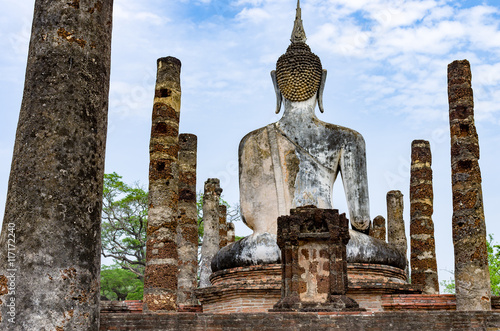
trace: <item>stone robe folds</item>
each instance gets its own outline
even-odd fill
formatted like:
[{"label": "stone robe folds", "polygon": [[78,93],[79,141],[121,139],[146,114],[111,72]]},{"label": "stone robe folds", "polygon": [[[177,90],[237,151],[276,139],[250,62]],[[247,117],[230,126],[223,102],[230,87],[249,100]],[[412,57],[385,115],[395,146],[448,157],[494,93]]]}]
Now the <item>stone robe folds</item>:
[{"label": "stone robe folds", "polygon": [[364,140],[360,134],[353,130],[339,126],[322,122],[314,116],[302,117],[303,111],[286,115],[279,121],[249,133],[241,141],[239,151],[241,210],[244,222],[254,230],[254,234],[268,233],[276,234],[278,216],[289,215],[290,209],[313,204],[319,208],[331,209],[333,184],[339,172],[341,173],[352,225],[355,229],[365,231],[369,225],[369,209]]}]

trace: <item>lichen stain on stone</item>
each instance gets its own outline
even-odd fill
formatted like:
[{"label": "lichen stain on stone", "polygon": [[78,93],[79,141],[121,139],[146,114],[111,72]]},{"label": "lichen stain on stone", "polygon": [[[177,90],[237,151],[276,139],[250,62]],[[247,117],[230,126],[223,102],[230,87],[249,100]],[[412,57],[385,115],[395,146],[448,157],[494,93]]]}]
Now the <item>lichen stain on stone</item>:
[{"label": "lichen stain on stone", "polygon": [[300,161],[298,157],[296,155],[294,150],[291,150],[286,152],[285,157],[286,171],[287,178],[284,180],[293,182],[292,186],[294,186],[296,177],[300,169]]},{"label": "lichen stain on stone", "polygon": [[[8,294],[9,290],[8,289],[8,280],[6,276],[4,275],[0,275],[0,298],[3,297],[4,295]],[[1,311],[0,314],[0,323],[2,320]],[[0,299],[0,305],[4,302]]]},{"label": "lichen stain on stone", "polygon": [[[72,309],[66,312],[63,312],[63,316],[64,318],[61,323],[63,325],[68,322],[72,319],[74,314],[74,310]],[[64,331],[64,327],[62,326],[56,326],[56,331]]]},{"label": "lichen stain on stone", "polygon": [[93,14],[96,10],[100,12],[101,11],[103,6],[101,1],[97,1],[95,5],[87,10],[91,14]]},{"label": "lichen stain on stone", "polygon": [[80,7],[80,0],[74,0],[72,1],[67,3],[67,5],[76,9],[79,9]]},{"label": "lichen stain on stone", "polygon": [[75,268],[71,267],[72,268],[65,269],[61,271],[60,270],[61,276],[61,278],[64,280],[71,279],[75,279],[77,273]]},{"label": "lichen stain on stone", "polygon": [[81,48],[84,48],[86,44],[86,41],[82,39],[78,38],[76,38],[72,35],[75,33],[66,31],[64,28],[59,28],[57,32],[57,33],[61,38],[66,39],[69,43],[74,42],[78,44]]},{"label": "lichen stain on stone", "polygon": [[6,276],[4,275],[0,275],[0,296],[2,296],[8,293],[8,280]]}]

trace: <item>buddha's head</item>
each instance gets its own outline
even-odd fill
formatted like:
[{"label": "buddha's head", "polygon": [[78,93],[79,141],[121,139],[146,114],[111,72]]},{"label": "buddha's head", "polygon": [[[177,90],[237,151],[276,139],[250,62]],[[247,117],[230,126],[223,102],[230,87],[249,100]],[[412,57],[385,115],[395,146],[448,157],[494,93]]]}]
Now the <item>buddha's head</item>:
[{"label": "buddha's head", "polygon": [[297,12],[291,39],[291,43],[285,54],[281,55],[276,64],[276,70],[271,72],[272,77],[277,97],[277,106],[276,113],[280,112],[282,97],[294,102],[298,102],[307,100],[316,95],[321,113],[323,112],[322,101],[322,94],[326,73],[322,68],[321,62],[318,56],[311,52],[310,48],[306,43],[306,36],[302,25],[300,3],[297,1]]}]

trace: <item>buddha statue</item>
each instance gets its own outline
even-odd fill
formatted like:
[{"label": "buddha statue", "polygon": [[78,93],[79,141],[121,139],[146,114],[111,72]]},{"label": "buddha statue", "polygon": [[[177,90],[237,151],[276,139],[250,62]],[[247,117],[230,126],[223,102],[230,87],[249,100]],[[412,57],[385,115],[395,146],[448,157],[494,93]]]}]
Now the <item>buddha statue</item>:
[{"label": "buddha statue", "polygon": [[277,220],[279,216],[290,214],[290,209],[309,205],[332,210],[332,192],[337,176],[341,174],[351,225],[351,241],[348,245],[348,261],[350,245],[351,262],[372,262],[381,255],[394,260],[402,260],[398,252],[381,253],[391,249],[383,242],[366,235],[370,226],[369,204],[365,144],[362,135],[351,129],[321,121],[315,115],[316,104],[323,113],[323,93],[327,72],[322,67],[319,57],[312,53],[308,45],[302,23],[300,5],[298,1],[291,43],[286,52],[277,61],[276,68],[271,74],[277,98],[276,113],[284,109],[281,120],[249,133],[241,140],[239,148],[239,171],[241,216],[246,225],[253,229],[253,234],[221,250],[212,262],[212,271],[238,266],[279,262],[280,252],[276,244]]},{"label": "buddha statue", "polygon": [[306,38],[300,17],[300,6],[298,8],[290,45],[285,53],[277,61],[276,69],[271,72],[277,99],[276,114],[283,107],[283,116],[279,121],[249,133],[242,139],[239,149],[240,181],[240,202],[243,221],[257,234],[266,233],[277,234],[277,218],[282,215],[289,215],[289,209],[307,205],[314,205],[319,208],[332,209],[332,195],[333,185],[339,173],[341,175],[349,211],[350,221],[354,229],[366,233],[370,226],[369,202],[364,138],[356,131],[340,126],[320,121],[315,114],[316,103],[323,113],[322,97],[327,71],[322,69],[320,58],[313,53],[305,42]]}]

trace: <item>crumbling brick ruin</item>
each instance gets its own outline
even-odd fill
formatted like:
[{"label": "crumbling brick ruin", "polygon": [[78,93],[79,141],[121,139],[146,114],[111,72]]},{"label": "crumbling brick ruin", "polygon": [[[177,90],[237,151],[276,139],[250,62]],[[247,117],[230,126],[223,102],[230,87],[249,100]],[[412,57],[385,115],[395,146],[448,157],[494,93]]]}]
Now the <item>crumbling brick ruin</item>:
[{"label": "crumbling brick ruin", "polygon": [[324,209],[319,209],[313,206],[306,206],[291,210],[291,216],[281,216],[278,220],[278,244],[282,253],[282,297],[272,311],[345,311],[360,310],[358,304],[346,295],[348,287],[346,246],[350,238],[348,228],[348,221],[344,214],[339,215],[338,210]]},{"label": "crumbling brick ruin", "polygon": [[[279,218],[278,242],[282,250],[282,277],[279,285],[274,264],[224,269],[206,273],[207,287],[195,291],[207,314],[187,316],[176,314],[136,317],[131,314],[123,316],[108,314],[103,319],[102,330],[124,327],[140,327],[146,323],[154,323],[160,328],[167,329],[191,327],[213,329],[231,326],[238,328],[243,324],[252,329],[269,328],[275,330],[329,328],[384,330],[395,328],[444,330],[455,329],[477,330],[500,327],[500,313],[463,310],[500,309],[500,302],[496,297],[491,301],[480,292],[476,293],[469,288],[455,295],[438,295],[432,212],[432,176],[430,147],[428,141],[418,140],[413,142],[410,192],[412,284],[403,284],[409,270],[403,270],[405,264],[378,266],[374,263],[346,263],[347,219],[341,215],[325,216],[328,211],[306,206],[292,211],[292,215]],[[485,266],[484,260],[471,262],[470,255],[482,251],[485,238],[484,223],[472,223],[468,220],[482,220],[482,206],[480,198],[480,177],[477,162],[477,145],[471,107],[467,108],[472,97],[467,69],[459,62],[450,65],[450,116],[452,143],[453,188],[455,211],[453,219],[454,233],[455,242],[456,258],[461,264],[456,283],[471,280],[471,272]],[[408,250],[403,216],[403,194],[399,191],[389,191],[387,195],[387,240],[403,258]],[[214,247],[220,246],[223,229],[218,201],[221,191],[216,180],[206,182],[204,211],[206,225],[205,240]],[[371,240],[377,242],[386,241],[386,227],[384,217],[377,216],[370,228]],[[276,295],[281,288],[281,298],[268,313],[264,313],[270,303],[264,299]],[[338,310],[360,309],[349,295],[370,312],[359,311],[346,313]],[[488,274],[476,282],[488,286]],[[222,249],[226,252],[233,248],[230,244]],[[457,210],[457,204],[470,209]],[[485,309],[477,303],[489,303]],[[465,238],[473,238],[474,246]],[[477,179],[469,184],[467,179]],[[355,240],[360,240],[355,233]]]},{"label": "crumbling brick ruin", "polygon": [[[467,60],[452,62],[448,67],[448,83],[453,203],[452,229],[455,252],[456,295],[438,295],[432,219],[433,198],[430,145],[421,139],[413,143],[410,191],[412,284],[407,282],[407,245],[403,217],[403,200],[400,190],[387,193],[387,243],[384,217],[377,216],[370,227],[364,141],[358,132],[346,130],[350,143],[324,150],[330,157],[345,147],[357,149],[356,162],[340,165],[348,199],[355,216],[350,221],[336,210],[294,204],[290,216],[285,207],[297,202],[294,184],[283,181],[283,174],[295,173],[308,187],[299,193],[312,193],[329,176],[308,178],[317,160],[306,155],[274,123],[248,135],[269,145],[266,153],[242,160],[257,163],[242,179],[251,196],[259,185],[273,184],[246,207],[246,216],[261,211],[252,221],[257,232],[234,243],[234,225],[226,222],[219,200],[222,191],[217,178],[205,181],[203,210],[204,232],[199,289],[197,279],[196,135],[179,134],[180,104],[180,60],[170,57],[158,59],[150,145],[149,194],[144,302],[106,303],[99,311],[100,231],[110,66],[112,0],[59,2],[36,0],[24,95],[17,130],[4,220],[0,241],[0,329],[13,330],[219,330],[223,329],[290,330],[342,329],[349,330],[409,330],[500,329],[500,297],[491,297],[488,267],[477,132],[475,128],[470,65]],[[317,103],[322,112],[322,95],[326,74],[307,46],[298,2],[291,47],[272,76],[276,88],[277,110],[296,107],[293,100],[304,102],[313,112]],[[285,77],[303,58],[314,64],[313,77]],[[325,202],[321,194],[306,194],[300,197]],[[261,177],[264,167],[269,178],[250,182],[252,176]],[[262,215],[275,215],[275,210],[284,214],[262,221]],[[324,131],[336,138],[333,126]],[[14,237],[15,253],[9,248]],[[279,196],[276,201],[267,198],[273,194]],[[282,158],[287,169],[280,169]],[[301,169],[300,162],[310,165]]]}]

